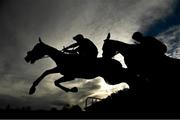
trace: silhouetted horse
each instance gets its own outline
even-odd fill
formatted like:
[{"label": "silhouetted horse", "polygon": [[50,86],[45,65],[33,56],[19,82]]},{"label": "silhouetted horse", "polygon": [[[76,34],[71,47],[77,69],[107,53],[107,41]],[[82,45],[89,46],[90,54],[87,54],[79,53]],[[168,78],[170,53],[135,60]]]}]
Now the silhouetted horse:
[{"label": "silhouetted horse", "polygon": [[[115,40],[110,40],[110,33],[105,41],[104,39],[103,52],[103,57],[107,58],[111,58],[118,53],[122,54],[124,56],[124,60],[128,68],[131,78],[134,75],[134,77],[135,81],[130,81],[130,84],[134,85],[135,87],[144,86],[142,90],[141,88],[140,91],[141,91],[148,96],[155,97],[152,99],[163,98],[160,100],[165,99],[172,99],[176,100],[179,93],[179,76],[180,60],[178,59],[172,58],[165,55],[159,56],[158,58],[148,55],[137,45],[139,44],[128,44]],[[149,91],[150,92],[146,93],[148,91],[143,90],[147,87]],[[137,85],[139,79],[143,79],[138,83],[141,85]],[[135,77],[137,76],[141,76],[139,78]],[[146,83],[149,86],[145,86]],[[143,84],[140,83],[143,82]]]},{"label": "silhouetted horse", "polygon": [[122,82],[124,73],[126,70],[122,68],[122,66],[120,62],[113,59],[96,58],[98,59],[94,62],[90,61],[83,61],[79,59],[78,58],[78,57],[73,55],[67,54],[52,47],[44,43],[39,39],[39,43],[37,43],[31,51],[27,52],[27,56],[25,58],[26,62],[30,62],[31,64],[47,55],[56,63],[57,67],[47,70],[35,81],[30,89],[29,94],[33,94],[35,92],[36,88],[36,87],[42,79],[46,76],[50,74],[57,73],[61,73],[59,74],[64,75],[63,77],[55,81],[55,85],[63,90],[67,92],[76,92],[79,90],[75,87],[74,87],[70,89],[65,87],[60,84],[61,82],[65,82],[73,80],[76,78],[79,78],[92,79],[99,76],[103,78],[108,83],[112,85]]}]

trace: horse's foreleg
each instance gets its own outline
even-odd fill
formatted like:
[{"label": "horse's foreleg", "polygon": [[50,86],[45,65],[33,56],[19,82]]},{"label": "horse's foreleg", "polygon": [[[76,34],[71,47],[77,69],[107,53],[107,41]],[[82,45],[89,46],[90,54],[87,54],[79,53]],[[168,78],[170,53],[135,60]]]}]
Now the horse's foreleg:
[{"label": "horse's foreleg", "polygon": [[65,91],[66,92],[78,92],[78,91],[77,87],[74,87],[70,89],[65,87],[60,84],[60,83],[69,81],[74,80],[74,78],[66,77],[65,76],[59,79],[54,82],[56,86]]},{"label": "horse's foreleg", "polygon": [[37,77],[37,81],[36,79],[30,89],[29,94],[33,94],[35,92],[36,88],[35,87],[40,83],[43,78],[50,74],[57,73],[59,73],[59,68],[55,67],[55,68],[47,70],[38,78]]}]

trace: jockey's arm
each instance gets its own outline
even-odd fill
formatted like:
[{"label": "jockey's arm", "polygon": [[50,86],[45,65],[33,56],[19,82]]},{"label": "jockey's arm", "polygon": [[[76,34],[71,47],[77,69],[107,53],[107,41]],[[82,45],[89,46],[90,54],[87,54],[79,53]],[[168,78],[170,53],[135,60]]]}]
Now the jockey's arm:
[{"label": "jockey's arm", "polygon": [[68,49],[77,47],[79,44],[77,43],[75,43],[65,48],[64,50],[68,50]]}]

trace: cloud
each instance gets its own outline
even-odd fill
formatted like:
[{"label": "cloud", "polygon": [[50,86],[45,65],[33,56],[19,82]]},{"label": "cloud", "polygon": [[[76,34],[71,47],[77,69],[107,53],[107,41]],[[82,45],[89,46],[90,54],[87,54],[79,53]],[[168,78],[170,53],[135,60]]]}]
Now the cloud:
[{"label": "cloud", "polygon": [[[112,32],[112,39],[116,39],[130,43],[132,33],[138,30],[145,31],[158,20],[160,20],[172,13],[176,0],[150,0],[152,1],[144,0],[95,0],[93,1],[85,0],[19,0],[17,1],[5,1],[1,4],[0,13],[1,17],[0,22],[0,53],[1,57],[0,62],[0,93],[8,96],[6,101],[11,103],[10,96],[26,106],[26,102],[36,108],[50,107],[52,105],[60,106],[67,103],[78,104],[82,105],[86,97],[93,94],[99,90],[102,86],[98,84],[101,80],[97,79],[89,81],[76,79],[75,81],[68,82],[63,84],[69,87],[75,86],[79,87],[80,92],[76,94],[66,93],[60,90],[54,86],[54,80],[62,76],[50,76],[44,79],[37,89],[37,93],[33,96],[28,96],[27,93],[29,88],[35,79],[45,70],[55,66],[54,62],[48,58],[40,61],[33,65],[26,64],[24,60],[27,51],[31,49],[37,43],[37,39],[40,35],[46,43],[59,49],[72,43],[72,37],[80,32],[92,40],[98,47],[100,56],[102,52],[101,48],[103,44],[103,39],[105,39],[108,32]],[[102,91],[100,94],[101,96],[103,92],[106,96],[106,91]],[[174,46],[170,48],[176,48]],[[0,98],[4,98],[2,95]]]},{"label": "cloud", "polygon": [[167,54],[167,55],[172,57],[174,58],[178,58],[179,60],[180,56],[180,25],[176,26],[174,26],[170,28],[164,32],[159,34],[158,36],[157,34],[157,38],[166,44],[168,49]]}]

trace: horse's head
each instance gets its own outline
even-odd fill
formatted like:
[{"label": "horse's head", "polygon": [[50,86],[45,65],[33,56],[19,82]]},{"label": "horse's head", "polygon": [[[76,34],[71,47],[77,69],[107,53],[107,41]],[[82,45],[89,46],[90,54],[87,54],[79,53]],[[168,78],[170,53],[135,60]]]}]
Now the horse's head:
[{"label": "horse's head", "polygon": [[110,58],[114,57],[117,53],[117,52],[113,43],[113,40],[110,40],[110,32],[107,37],[104,41],[103,47],[102,48],[103,52],[102,56],[104,57],[102,58]]},{"label": "horse's head", "polygon": [[30,61],[31,64],[36,63],[34,62],[44,57],[45,56],[45,52],[44,48],[45,44],[42,42],[40,38],[39,39],[39,43],[36,44],[32,50],[27,52],[27,57],[26,55],[25,60],[28,64]]}]

